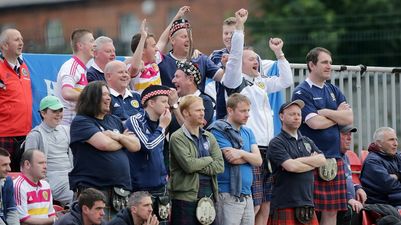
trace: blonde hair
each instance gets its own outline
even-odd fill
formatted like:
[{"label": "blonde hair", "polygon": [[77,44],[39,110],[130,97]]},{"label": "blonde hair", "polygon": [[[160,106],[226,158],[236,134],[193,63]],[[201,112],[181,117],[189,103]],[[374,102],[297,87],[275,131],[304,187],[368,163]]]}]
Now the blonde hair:
[{"label": "blonde hair", "polygon": [[180,109],[181,114],[183,114],[183,111],[188,109],[192,104],[198,101],[199,101],[203,102],[202,98],[201,98],[197,96],[192,95],[188,95],[181,98],[179,106],[179,111]]}]

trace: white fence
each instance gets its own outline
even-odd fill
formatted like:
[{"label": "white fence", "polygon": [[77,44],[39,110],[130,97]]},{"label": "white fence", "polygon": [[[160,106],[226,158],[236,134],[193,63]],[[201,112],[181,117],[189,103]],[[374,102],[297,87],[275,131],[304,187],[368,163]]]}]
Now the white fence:
[{"label": "white fence", "polygon": [[[362,149],[366,150],[369,145],[372,141],[373,134],[376,129],[383,126],[388,126],[394,128],[397,132],[397,136],[400,136],[401,124],[401,81],[400,76],[401,68],[378,67],[352,66],[348,66],[332,65],[332,71],[331,82],[339,87],[347,98],[347,102],[352,106],[354,114],[354,126],[358,128],[358,132],[353,135],[353,143],[351,147],[359,156]],[[289,88],[284,91],[285,99],[289,100],[291,98],[294,88],[308,76],[308,70],[305,64],[290,64],[294,75],[294,84]]]}]

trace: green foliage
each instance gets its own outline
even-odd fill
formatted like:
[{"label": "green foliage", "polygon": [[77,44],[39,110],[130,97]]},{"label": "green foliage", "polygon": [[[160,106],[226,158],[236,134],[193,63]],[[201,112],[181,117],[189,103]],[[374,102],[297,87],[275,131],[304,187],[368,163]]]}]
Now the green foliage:
[{"label": "green foliage", "polygon": [[333,54],[333,64],[355,65],[362,64],[372,66],[401,66],[401,1],[397,0],[300,0],[254,0],[255,8],[263,12],[251,13],[246,25],[252,36],[252,43],[262,56],[269,58],[274,57],[266,45],[267,38],[275,36],[280,37],[284,40],[284,51],[290,62],[303,63],[305,56],[309,49],[319,46],[329,49]]}]

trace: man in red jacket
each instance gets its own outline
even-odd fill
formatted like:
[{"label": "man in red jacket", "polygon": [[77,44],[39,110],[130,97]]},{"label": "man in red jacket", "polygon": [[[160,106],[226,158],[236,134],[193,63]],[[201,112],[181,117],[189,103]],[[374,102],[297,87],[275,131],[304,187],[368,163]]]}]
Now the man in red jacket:
[{"label": "man in red jacket", "polygon": [[0,61],[0,146],[10,152],[12,161],[11,166],[12,171],[19,171],[19,163],[18,159],[15,159],[15,150],[19,148],[20,144],[24,141],[27,134],[32,129],[32,98],[30,76],[27,66],[21,57],[23,45],[23,38],[20,32],[15,29],[5,29],[0,35],[0,48],[1,52]]}]

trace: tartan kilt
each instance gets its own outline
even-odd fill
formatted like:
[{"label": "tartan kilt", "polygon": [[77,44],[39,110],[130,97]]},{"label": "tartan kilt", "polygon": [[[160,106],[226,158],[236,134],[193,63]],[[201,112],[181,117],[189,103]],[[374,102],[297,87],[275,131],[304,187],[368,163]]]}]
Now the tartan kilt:
[{"label": "tartan kilt", "polygon": [[[174,199],[172,200],[171,217],[171,225],[201,225],[199,221],[197,220],[196,215],[197,202],[191,202],[180,200]],[[211,224],[213,225],[217,222],[215,221]]]},{"label": "tartan kilt", "polygon": [[261,205],[264,202],[269,202],[271,201],[272,193],[272,178],[271,174],[267,170],[263,170],[263,169],[262,165],[258,167],[254,166],[252,167],[253,173],[253,182],[251,188],[253,201],[255,206]]},{"label": "tartan kilt", "polygon": [[[281,209],[277,209],[273,210],[272,214],[269,219],[268,224],[269,225],[304,225],[304,224],[298,221],[295,217],[295,208],[285,208]],[[306,225],[317,225],[319,224],[317,218],[316,213],[314,213],[314,216],[312,220]]]},{"label": "tartan kilt", "polygon": [[337,175],[334,179],[330,181],[326,181],[320,178],[318,168],[315,169],[314,178],[315,178],[314,183],[314,203],[316,211],[343,211],[347,210],[346,185],[346,181],[344,167],[344,163],[342,159],[336,159],[338,168]]},{"label": "tartan kilt", "polygon": [[263,162],[262,166],[258,167],[252,167],[253,169],[253,182],[251,187],[252,195],[254,206],[256,206],[260,205],[264,202],[270,202],[272,197],[272,176],[268,169],[267,164],[268,164],[266,156],[266,153],[268,149],[266,146],[258,146],[262,157]]}]

